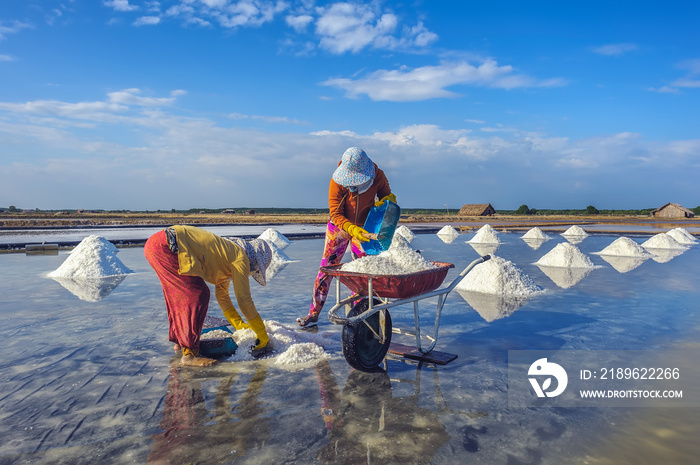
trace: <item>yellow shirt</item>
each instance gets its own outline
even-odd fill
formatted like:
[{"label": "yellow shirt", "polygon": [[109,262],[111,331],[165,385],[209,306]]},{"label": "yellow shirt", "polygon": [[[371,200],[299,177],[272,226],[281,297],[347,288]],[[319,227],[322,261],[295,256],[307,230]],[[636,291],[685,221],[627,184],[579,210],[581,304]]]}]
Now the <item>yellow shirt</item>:
[{"label": "yellow shirt", "polygon": [[249,279],[250,271],[250,263],[247,255],[244,250],[233,242],[198,227],[176,225],[172,227],[176,233],[178,248],[179,273],[183,275],[200,277],[209,283],[215,285],[215,297],[225,315],[230,308],[235,308],[231,300],[229,292],[229,283],[233,281],[233,286],[238,305],[246,320],[250,321],[259,315],[251,296]]}]

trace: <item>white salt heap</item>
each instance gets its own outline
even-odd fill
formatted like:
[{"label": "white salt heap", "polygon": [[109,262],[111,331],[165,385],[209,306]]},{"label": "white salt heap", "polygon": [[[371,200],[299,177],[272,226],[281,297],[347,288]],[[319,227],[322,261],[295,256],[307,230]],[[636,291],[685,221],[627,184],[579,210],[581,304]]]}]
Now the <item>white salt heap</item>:
[{"label": "white salt heap", "polygon": [[416,236],[415,235],[407,226],[403,225],[401,225],[396,229],[395,234],[396,235],[400,235],[410,243],[414,240]]},{"label": "white salt heap", "polygon": [[[342,352],[342,348],[337,331],[320,331],[316,333],[298,331],[294,328],[273,320],[265,320],[264,323],[269,336],[272,349],[272,353],[264,358],[270,361],[268,367],[275,367],[287,370],[296,370],[313,366],[320,360]],[[248,348],[254,344],[257,335],[250,329],[235,330],[233,334],[223,332],[223,338],[232,336],[238,347],[235,354],[225,359],[226,362],[255,362]],[[219,331],[210,331],[201,337],[218,337],[215,335],[207,336],[211,333],[215,333]]]},{"label": "white salt heap", "polygon": [[588,234],[585,230],[580,227],[576,225],[569,227],[564,233],[560,234],[563,236],[567,236],[586,237],[588,236]]},{"label": "white salt heap", "polygon": [[455,228],[450,225],[446,225],[436,234],[439,236],[455,236],[459,235],[459,233]]},{"label": "white salt heap", "polygon": [[526,232],[522,237],[522,239],[545,240],[547,240],[551,238],[539,228],[537,227],[533,227],[533,228]]},{"label": "white salt heap", "polygon": [[488,294],[506,295],[513,296],[528,296],[544,291],[530,277],[525,274],[511,262],[499,257],[492,257],[491,259],[476,266],[464,277],[456,287],[457,289]]},{"label": "white salt heap", "polygon": [[399,275],[412,273],[426,270],[436,268],[436,266],[429,262],[419,253],[413,250],[402,236],[395,236],[389,249],[377,255],[369,255],[352,261],[342,265],[341,270],[345,271],[376,275]]},{"label": "white salt heap", "polygon": [[644,248],[631,239],[626,237],[621,237],[612,242],[612,243],[596,254],[600,255],[617,256],[629,257],[646,258],[650,258],[651,254],[647,252]]},{"label": "white salt heap", "polygon": [[497,233],[494,228],[487,224],[481,227],[474,237],[466,242],[471,243],[483,243],[496,244],[500,242],[497,236]]},{"label": "white salt heap", "polygon": [[641,245],[646,249],[684,249],[685,247],[668,234],[664,233],[660,233],[653,236]]},{"label": "white salt heap", "polygon": [[291,241],[282,234],[276,230],[271,228],[267,228],[258,238],[263,239],[275,245],[278,249],[282,250],[291,244]]},{"label": "white salt heap", "polygon": [[666,233],[674,238],[677,242],[683,245],[692,245],[696,243],[697,239],[691,234],[683,228],[678,227],[670,230]]},{"label": "white salt heap", "polygon": [[77,247],[73,249],[68,257],[59,268],[48,274],[49,277],[56,278],[100,278],[127,274],[134,272],[124,265],[116,256],[118,249],[110,242],[103,237],[95,235],[91,235],[83,239]]},{"label": "white salt heap", "polygon": [[594,265],[591,260],[580,251],[576,246],[569,243],[564,242],[559,244],[549,252],[538,260],[535,264],[541,266],[561,267],[572,268],[592,268]]}]

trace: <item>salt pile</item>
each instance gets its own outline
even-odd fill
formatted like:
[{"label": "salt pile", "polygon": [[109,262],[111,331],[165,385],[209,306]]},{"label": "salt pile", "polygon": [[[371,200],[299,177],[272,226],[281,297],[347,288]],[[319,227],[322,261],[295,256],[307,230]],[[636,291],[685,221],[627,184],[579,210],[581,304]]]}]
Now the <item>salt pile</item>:
[{"label": "salt pile", "polygon": [[500,257],[492,257],[491,259],[476,266],[460,281],[456,288],[465,291],[477,292],[487,294],[491,294],[517,296],[528,296],[544,291],[530,277],[525,274],[511,262]]},{"label": "salt pile", "polygon": [[376,275],[399,275],[412,273],[435,268],[437,267],[428,261],[419,253],[413,250],[402,236],[395,236],[389,249],[377,255],[369,255],[341,265],[341,270],[345,271]]},{"label": "salt pile", "polygon": [[589,258],[582,253],[576,246],[565,242],[559,244],[549,252],[538,260],[535,264],[541,266],[561,267],[572,268],[592,268],[594,265]]},{"label": "salt pile", "polygon": [[651,254],[638,244],[631,239],[626,237],[621,237],[612,242],[612,243],[596,254],[601,255],[618,256],[644,258],[650,258]]},{"label": "salt pile", "polygon": [[407,226],[403,225],[401,225],[396,229],[395,234],[395,235],[399,235],[403,237],[406,241],[410,243],[414,240],[416,236],[415,235]]},{"label": "salt pile", "polygon": [[460,234],[459,233],[455,228],[450,225],[446,225],[437,232],[438,237],[439,236],[457,236]]},{"label": "salt pile", "polygon": [[522,239],[539,240],[547,240],[551,238],[538,227],[534,227],[528,231],[521,237]]},{"label": "salt pile", "polygon": [[691,245],[696,244],[697,240],[694,236],[684,229],[679,227],[680,228],[675,228],[667,232],[667,234],[674,238],[678,242],[683,245]]},{"label": "salt pile", "polygon": [[77,247],[73,249],[68,257],[60,267],[48,274],[49,277],[56,278],[101,278],[132,273],[133,271],[124,265],[116,256],[118,249],[110,242],[103,237],[95,235],[91,235],[83,239]]},{"label": "salt pile", "polygon": [[580,227],[576,225],[572,226],[563,233],[560,235],[565,236],[582,237],[586,237],[589,235],[588,234],[585,230]]},{"label": "salt pile", "polygon": [[684,249],[685,247],[668,234],[664,233],[660,233],[653,236],[641,245],[646,249]]},{"label": "salt pile", "polygon": [[497,236],[497,233],[494,228],[487,224],[480,228],[474,237],[466,242],[471,243],[481,243],[496,244],[500,242]]},{"label": "salt pile", "polygon": [[[273,320],[264,320],[265,326],[269,336],[272,349],[272,353],[264,359],[269,361],[268,367],[274,366],[286,370],[295,370],[309,367],[315,365],[319,360],[327,358],[334,354],[341,352],[342,348],[337,331],[301,332],[293,328]],[[251,329],[235,330],[232,336],[239,348],[234,355],[223,360],[227,362],[251,362],[256,361],[247,349],[255,343],[256,335]],[[231,333],[226,333],[230,337]]]},{"label": "salt pile", "polygon": [[449,244],[453,242],[458,237],[460,233],[456,229],[450,225],[446,225],[439,231],[438,231],[437,235],[444,243]]},{"label": "salt pile", "polygon": [[257,238],[265,240],[275,245],[278,249],[282,250],[291,244],[290,240],[276,230],[271,228],[268,228]]}]

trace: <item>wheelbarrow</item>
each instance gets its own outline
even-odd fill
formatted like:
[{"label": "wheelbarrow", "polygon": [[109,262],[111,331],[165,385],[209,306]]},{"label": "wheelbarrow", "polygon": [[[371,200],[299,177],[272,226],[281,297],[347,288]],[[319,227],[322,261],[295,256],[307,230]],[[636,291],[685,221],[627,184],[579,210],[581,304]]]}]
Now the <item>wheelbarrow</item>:
[{"label": "wheelbarrow", "polygon": [[[416,351],[418,356],[431,354],[437,342],[441,311],[448,295],[475,266],[490,259],[490,255],[485,255],[471,262],[455,279],[449,286],[437,290],[454,264],[442,262],[430,262],[436,267],[423,271],[400,275],[374,275],[340,270],[343,265],[322,266],[321,271],[336,278],[336,303],[329,311],[328,316],[331,323],[343,325],[342,334],[342,349],[347,362],[353,367],[362,371],[374,371],[384,359],[391,346],[392,332],[411,335],[411,333],[393,329],[389,309],[404,304],[413,303],[415,326]],[[419,300],[437,297],[437,306],[432,336],[425,336],[431,341],[428,347],[423,348],[419,316]],[[353,293],[349,297],[341,298],[341,282]],[[343,307],[347,308],[345,317],[339,316],[338,311]]]}]

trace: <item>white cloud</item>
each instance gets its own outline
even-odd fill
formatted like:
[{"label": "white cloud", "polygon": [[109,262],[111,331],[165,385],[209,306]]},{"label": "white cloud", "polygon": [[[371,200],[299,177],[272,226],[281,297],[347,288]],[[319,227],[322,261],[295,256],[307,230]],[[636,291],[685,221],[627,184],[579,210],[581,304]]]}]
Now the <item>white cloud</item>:
[{"label": "white cloud", "polygon": [[700,59],[691,59],[680,62],[676,66],[676,68],[687,71],[684,77],[674,80],[670,85],[659,87],[660,88],[651,87],[647,90],[663,93],[680,93],[682,88],[692,89],[693,88],[700,88]]},{"label": "white cloud", "polygon": [[513,74],[512,65],[499,66],[493,59],[488,59],[479,64],[473,65],[465,61],[457,62],[446,62],[436,66],[427,66],[411,69],[404,67],[397,70],[378,70],[365,77],[354,80],[347,78],[338,78],[326,80],[322,85],[343,89],[348,97],[355,97],[366,94],[370,99],[377,101],[417,101],[435,98],[449,98],[459,96],[446,88],[458,85],[469,85],[508,89],[523,87],[547,87],[565,85],[562,79],[538,80],[528,76]]},{"label": "white cloud", "polygon": [[[276,15],[288,9],[287,3],[281,0],[242,0],[238,1],[222,0],[180,0],[177,4],[164,8],[163,15],[168,18],[181,19],[185,25],[193,24],[201,26],[211,26],[214,22],[225,28],[250,27],[256,27],[272,21]],[[161,24],[161,2],[151,1],[144,5],[146,11],[157,14],[144,15],[131,23],[135,26],[152,25]],[[128,0],[109,0],[103,4],[120,12],[128,12],[138,10],[137,6],[129,4]]]},{"label": "white cloud", "polygon": [[606,56],[620,56],[628,52],[636,50],[639,47],[635,44],[631,43],[618,43],[614,44],[609,44],[593,48],[592,50],[594,53]]},{"label": "white cloud", "polygon": [[158,106],[169,105],[174,102],[175,98],[178,96],[184,95],[186,92],[182,90],[176,90],[171,93],[171,97],[162,98],[144,97],[137,95],[141,93],[140,89],[135,88],[131,88],[120,91],[112,92],[107,94],[109,102],[126,105],[149,106]]},{"label": "white cloud", "polygon": [[253,120],[262,121],[270,123],[297,124],[307,124],[296,119],[286,117],[272,116],[250,115],[238,113],[230,113],[228,117],[234,120]]},{"label": "white cloud", "polygon": [[395,14],[378,11],[369,4],[357,4],[341,2],[333,4],[329,7],[318,7],[316,11],[318,15],[316,23],[316,33],[320,38],[319,46],[324,49],[336,54],[340,54],[348,52],[356,53],[367,47],[392,50],[403,48],[424,47],[436,41],[438,36],[426,28],[422,23],[410,28],[404,28],[401,35],[396,34],[399,19]]},{"label": "white cloud", "polygon": [[[697,194],[695,174],[700,158],[700,140],[647,141],[638,133],[622,133],[584,139],[574,139],[528,134],[515,130],[494,134],[462,128],[445,129],[435,124],[413,124],[394,129],[364,133],[349,129],[332,131],[321,126],[310,134],[256,130],[235,121],[242,119],[292,123],[294,118],[235,114],[222,125],[208,118],[186,118],[172,113],[168,105],[185,91],[175,89],[166,97],[147,97],[138,88],[109,93],[103,101],[73,103],[54,100],[20,103],[0,102],[0,145],[5,149],[0,165],[0,196],[24,199],[21,204],[45,208],[187,208],[198,205],[230,206],[232,198],[242,205],[324,207],[328,180],[345,148],[352,146],[362,146],[386,173],[403,206],[417,207],[456,202],[466,203],[478,192],[500,208],[517,207],[525,191],[536,208],[569,207],[591,204],[590,195],[617,200],[623,190],[634,204],[612,207],[642,207],[659,203],[649,180],[673,175],[674,183],[663,182],[663,202],[669,195],[683,203]],[[175,183],[184,187],[175,191],[167,188]],[[574,195],[572,186],[582,186]]]},{"label": "white cloud", "polygon": [[148,25],[156,25],[160,23],[160,17],[158,16],[144,16],[137,18],[133,23],[133,25],[137,26]]},{"label": "white cloud", "polygon": [[287,3],[280,1],[274,1],[256,0],[254,1],[241,1],[221,6],[218,5],[219,2],[211,1],[214,5],[211,13],[220,25],[227,28],[231,28],[251,26],[256,27],[266,23],[272,21],[276,15],[288,9]]},{"label": "white cloud", "polygon": [[306,30],[309,24],[313,22],[314,18],[312,16],[304,14],[305,15],[289,15],[285,18],[285,22],[297,32],[302,32]]},{"label": "white cloud", "polygon": [[10,22],[6,25],[4,21],[0,21],[0,41],[5,39],[8,34],[14,34],[20,32],[21,30],[30,28],[33,26],[29,23],[14,20]]},{"label": "white cloud", "polygon": [[3,55],[0,55],[0,62],[7,62],[16,60],[13,57],[9,55]]},{"label": "white cloud", "polygon": [[107,0],[102,3],[106,6],[112,8],[116,11],[123,12],[135,11],[139,7],[129,4],[129,0]]}]

